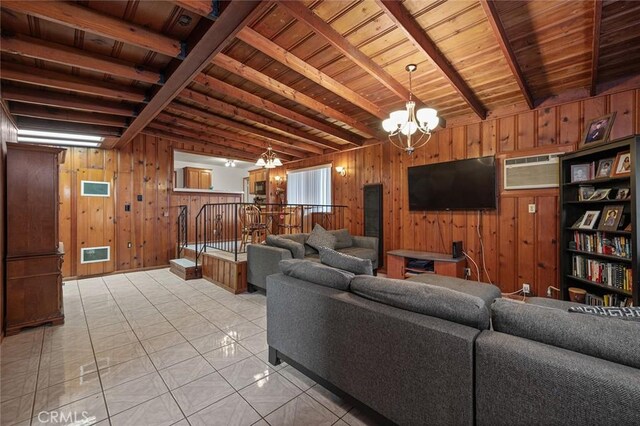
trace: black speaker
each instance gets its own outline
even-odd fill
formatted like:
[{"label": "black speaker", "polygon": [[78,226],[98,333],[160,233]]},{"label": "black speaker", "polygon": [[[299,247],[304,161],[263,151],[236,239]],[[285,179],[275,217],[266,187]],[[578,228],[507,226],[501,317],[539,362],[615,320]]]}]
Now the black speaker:
[{"label": "black speaker", "polygon": [[382,267],[384,258],[383,253],[383,228],[382,191],[383,189],[382,184],[371,184],[367,185],[364,185],[364,236],[378,237],[379,241],[378,254],[379,252],[378,266]]},{"label": "black speaker", "polygon": [[458,258],[463,256],[463,245],[462,241],[454,241],[452,245],[452,257],[454,258]]}]

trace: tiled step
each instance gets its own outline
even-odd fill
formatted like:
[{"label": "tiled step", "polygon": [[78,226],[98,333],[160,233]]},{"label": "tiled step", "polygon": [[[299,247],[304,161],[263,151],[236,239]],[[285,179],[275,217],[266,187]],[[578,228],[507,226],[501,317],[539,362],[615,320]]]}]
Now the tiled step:
[{"label": "tiled step", "polygon": [[195,262],[189,259],[181,258],[179,259],[174,259],[170,260],[170,271],[181,278],[187,280],[201,278],[201,270],[196,268]]}]

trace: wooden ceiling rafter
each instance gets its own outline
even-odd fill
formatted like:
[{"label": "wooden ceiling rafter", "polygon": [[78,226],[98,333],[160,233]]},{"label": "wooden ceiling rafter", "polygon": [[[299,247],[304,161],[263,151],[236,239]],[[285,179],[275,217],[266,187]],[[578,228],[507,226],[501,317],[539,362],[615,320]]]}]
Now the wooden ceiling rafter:
[{"label": "wooden ceiling rafter", "polygon": [[153,84],[162,84],[164,78],[161,72],[149,70],[144,67],[115,58],[90,52],[84,50],[23,35],[3,35],[0,44],[0,50],[12,54],[46,61],[89,70]]},{"label": "wooden ceiling rafter", "polygon": [[301,2],[295,1],[278,1],[279,5],[284,7],[294,18],[310,27],[315,33],[321,36],[347,58],[365,70],[400,99],[406,102],[408,95],[408,90],[368,56],[363,53],[353,45],[330,25],[323,20]]},{"label": "wooden ceiling rafter", "polygon": [[163,54],[167,56],[177,58],[183,54],[183,48],[181,42],[165,35],[151,30],[143,26],[128,22],[94,10],[76,3],[71,3],[56,1],[28,1],[2,0],[2,7],[13,11],[22,13],[101,36]]},{"label": "wooden ceiling rafter", "polygon": [[267,140],[274,144],[288,146],[295,149],[299,149],[317,154],[322,154],[324,150],[309,144],[303,144],[299,141],[284,136],[242,123],[219,116],[214,115],[210,112],[199,109],[183,104],[174,102],[168,106],[168,110],[171,110],[201,118],[208,122],[224,126],[248,133],[262,138]]},{"label": "wooden ceiling rafter", "polygon": [[135,111],[133,106],[103,99],[92,98],[34,89],[24,87],[8,86],[4,85],[2,92],[2,96],[4,100],[14,101],[31,104],[85,111],[116,115],[128,117],[132,117]]},{"label": "wooden ceiling rafter", "polygon": [[[255,154],[254,161],[264,152],[268,149],[269,143],[235,134],[232,132],[224,131],[220,132],[211,130],[223,130],[214,128],[203,123],[167,113],[162,113],[151,125],[165,130],[192,136],[198,136],[207,137],[210,142],[221,144],[224,146],[237,147],[237,149],[245,149]],[[289,161],[295,158],[299,159],[307,157],[308,155],[299,151],[291,150],[278,150],[278,154],[281,155],[281,159]]]},{"label": "wooden ceiling rafter", "polygon": [[196,14],[200,16],[205,17],[211,19],[216,19],[220,12],[215,6],[216,0],[174,0],[175,5],[183,9]]},{"label": "wooden ceiling rafter", "polygon": [[[330,148],[326,140],[267,117],[208,96],[190,89],[185,89],[178,98],[192,101],[203,107],[212,109],[214,113],[220,112],[251,121],[300,139],[300,143],[310,143],[314,146],[320,145],[323,148]],[[319,152],[323,151],[320,148]]]},{"label": "wooden ceiling rafter", "polygon": [[171,102],[211,61],[235,36],[239,30],[252,20],[255,15],[261,11],[260,2],[256,0],[233,1],[221,16],[215,21],[210,26],[197,40],[183,61],[176,65],[174,70],[168,75],[165,83],[157,92],[123,134],[116,144],[118,148],[125,146]]},{"label": "wooden ceiling rafter", "polygon": [[127,119],[120,116],[111,115],[89,112],[68,110],[43,106],[37,106],[26,104],[11,102],[9,105],[10,112],[16,116],[20,116],[70,122],[74,123],[91,124],[99,126],[107,126],[124,128],[127,124]]},{"label": "wooden ceiling rafter", "polygon": [[293,54],[249,27],[245,27],[238,33],[237,38],[308,79],[350,102],[354,105],[381,119],[386,117],[388,113],[381,110],[379,106],[359,94]]},{"label": "wooden ceiling rafter", "polygon": [[30,117],[18,116],[17,115],[16,120],[19,129],[43,130],[69,133],[88,134],[107,137],[117,137],[121,135],[123,129],[116,127],[95,125],[79,123],[73,123],[50,119],[42,119]]},{"label": "wooden ceiling rafter", "polygon": [[83,78],[60,72],[40,69],[18,64],[8,63],[6,61],[2,63],[2,73],[0,76],[3,80],[7,80],[64,90],[101,96],[121,100],[136,102],[142,102],[146,101],[146,96],[145,92],[139,89],[131,87],[125,87],[110,83]]},{"label": "wooden ceiling rafter", "polygon": [[473,91],[443,55],[435,44],[411,15],[401,2],[389,0],[376,0],[377,5],[386,12],[388,17],[392,20],[399,30],[403,32],[416,48],[426,55],[434,66],[439,69],[445,78],[481,119],[486,119],[487,111]]},{"label": "wooden ceiling rafter", "polygon": [[598,65],[600,57],[600,36],[602,17],[603,0],[593,0],[593,19],[592,42],[591,76],[589,92],[591,96],[595,96],[598,82]]},{"label": "wooden ceiling rafter", "polygon": [[325,116],[343,123],[360,132],[368,136],[373,137],[379,136],[377,130],[372,129],[349,116],[327,105],[264,74],[259,71],[244,64],[224,54],[219,54],[213,61],[214,65],[241,77],[288,99],[292,100]]},{"label": "wooden ceiling rafter", "polygon": [[[200,74],[193,81],[209,89],[226,96],[233,98],[246,104],[251,105],[279,116],[283,118],[317,130],[334,137],[354,145],[361,145],[365,142],[361,137],[349,132],[345,129],[339,127],[304,115],[263,98],[257,95],[205,74]],[[334,149],[341,149],[341,145],[328,142],[326,145]]]},{"label": "wooden ceiling rafter", "polygon": [[515,79],[526,102],[530,109],[534,109],[534,102],[533,97],[518,63],[499,16],[493,0],[480,0],[480,3],[487,17],[489,23],[510,69]]}]

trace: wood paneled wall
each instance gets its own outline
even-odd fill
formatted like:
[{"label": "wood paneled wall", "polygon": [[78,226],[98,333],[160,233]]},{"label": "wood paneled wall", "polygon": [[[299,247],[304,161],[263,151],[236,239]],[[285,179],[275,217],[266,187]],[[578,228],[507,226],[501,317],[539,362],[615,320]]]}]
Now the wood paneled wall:
[{"label": "wood paneled wall", "polygon": [[[167,265],[175,253],[177,229],[175,225],[179,204],[189,205],[190,223],[190,236],[194,235],[193,220],[201,206],[206,203],[240,201],[240,195],[184,194],[172,193],[173,177],[173,148],[197,152],[206,153],[200,146],[178,143],[151,136],[139,135],[125,149],[117,151],[88,148],[70,148],[67,153],[67,160],[61,169],[60,184],[61,203],[60,212],[60,235],[67,251],[63,271],[63,277],[77,277]],[[102,263],[80,264],[80,248],[111,245],[111,261]],[[80,184],[81,180],[107,181],[111,183],[111,197],[80,197]],[[125,211],[126,204],[130,205],[130,211]],[[137,201],[140,194],[142,201]]]},{"label": "wood paneled wall", "polygon": [[4,333],[4,298],[6,278],[5,272],[6,235],[6,162],[7,142],[17,142],[17,128],[11,119],[9,114],[5,109],[4,102],[0,108],[0,277],[2,284],[0,287],[0,342]]},{"label": "wood paneled wall", "polygon": [[[348,167],[348,175],[344,178],[334,173],[334,202],[349,205],[349,226],[352,233],[362,234],[362,184],[382,182],[384,186],[384,245],[386,251],[401,248],[450,253],[452,241],[462,240],[465,251],[479,264],[481,281],[494,281],[505,293],[520,289],[523,282],[531,283],[533,294],[545,295],[548,285],[558,285],[558,230],[559,210],[557,189],[506,191],[502,189],[501,168],[504,158],[546,152],[569,152],[575,150],[587,120],[616,111],[617,116],[611,135],[612,140],[640,132],[640,90],[631,90],[613,94],[449,128],[436,132],[429,143],[410,157],[386,143],[288,164],[289,169],[331,163]],[[407,187],[407,168],[411,166],[476,157],[495,154],[499,161],[498,177],[500,184],[499,209],[489,212],[412,212],[408,210]],[[528,204],[536,204],[537,213],[528,213]],[[469,262],[473,279],[477,278],[475,267]],[[275,175],[284,171],[276,169]]]}]

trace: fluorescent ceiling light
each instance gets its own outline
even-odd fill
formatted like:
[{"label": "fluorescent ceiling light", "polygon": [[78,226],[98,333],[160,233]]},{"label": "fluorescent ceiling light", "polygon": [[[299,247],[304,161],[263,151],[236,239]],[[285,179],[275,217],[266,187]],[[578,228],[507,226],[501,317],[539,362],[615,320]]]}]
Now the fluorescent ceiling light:
[{"label": "fluorescent ceiling light", "polygon": [[77,134],[66,133],[43,131],[32,130],[22,129],[18,129],[18,135],[28,136],[32,136],[50,138],[55,138],[71,140],[91,141],[96,142],[101,142],[105,139],[100,136]]},{"label": "fluorescent ceiling light", "polygon": [[18,136],[18,142],[22,142],[37,143],[59,145],[70,146],[99,147],[100,143],[96,142],[71,140],[57,139],[53,139],[30,137]]}]

